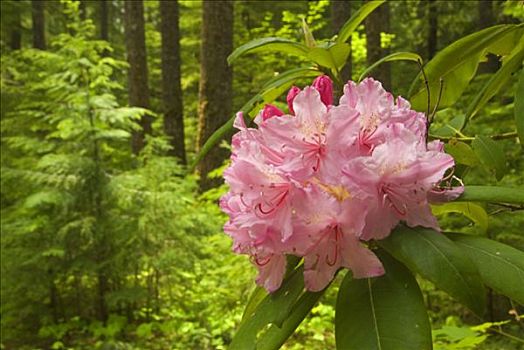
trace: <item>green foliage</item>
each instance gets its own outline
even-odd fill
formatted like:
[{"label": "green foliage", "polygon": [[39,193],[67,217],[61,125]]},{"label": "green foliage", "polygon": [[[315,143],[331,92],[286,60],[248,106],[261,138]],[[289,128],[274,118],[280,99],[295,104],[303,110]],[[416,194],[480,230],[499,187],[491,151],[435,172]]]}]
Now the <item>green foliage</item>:
[{"label": "green foliage", "polygon": [[379,256],[387,273],[383,276],[377,278],[353,279],[351,273],[347,273],[338,293],[335,326],[337,349],[431,349],[430,325],[422,295],[415,279],[407,268],[393,258],[382,252]]}]

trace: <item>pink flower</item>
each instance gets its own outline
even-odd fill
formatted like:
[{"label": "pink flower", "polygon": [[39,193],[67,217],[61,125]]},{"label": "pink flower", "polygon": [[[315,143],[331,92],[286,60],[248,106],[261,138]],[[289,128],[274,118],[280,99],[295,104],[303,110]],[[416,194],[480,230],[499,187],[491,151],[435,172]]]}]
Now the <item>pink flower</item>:
[{"label": "pink flower", "polygon": [[232,138],[231,166],[224,171],[224,177],[231,190],[220,199],[220,207],[230,217],[223,230],[233,239],[233,249],[236,253],[249,255],[253,264],[258,270],[257,283],[272,292],[280,288],[286,267],[286,254],[304,258],[304,277],[306,289],[317,292],[327,286],[341,267],[350,269],[354,278],[375,277],[385,272],[376,255],[366,245],[366,241],[384,239],[400,221],[410,226],[423,226],[439,229],[438,222],[431,212],[430,203],[452,200],[462,193],[462,187],[453,188],[450,183],[454,164],[452,157],[446,154],[440,141],[426,142],[426,120],[424,114],[411,110],[408,102],[400,97],[395,100],[391,94],[384,90],[379,82],[369,78],[359,84],[348,82],[338,105],[333,105],[332,81],[326,76],[319,76],[311,86],[303,88],[293,87],[286,96],[290,114],[285,114],[273,105],[266,105],[254,120],[258,128],[248,128],[240,112],[233,125],[239,130]]},{"label": "pink flower", "polygon": [[296,96],[300,93],[301,89],[295,86],[293,86],[289,91],[287,95],[286,101],[287,101],[289,111],[291,115],[294,115],[295,113],[293,107],[293,102]]},{"label": "pink flower", "polygon": [[285,114],[281,111],[281,110],[274,106],[270,104],[266,104],[262,112],[262,118],[264,121],[274,116],[281,116]]},{"label": "pink flower", "polygon": [[313,82],[312,86],[319,92],[321,97],[321,101],[327,106],[333,105],[333,84],[330,78],[325,75],[323,75],[316,78]]}]

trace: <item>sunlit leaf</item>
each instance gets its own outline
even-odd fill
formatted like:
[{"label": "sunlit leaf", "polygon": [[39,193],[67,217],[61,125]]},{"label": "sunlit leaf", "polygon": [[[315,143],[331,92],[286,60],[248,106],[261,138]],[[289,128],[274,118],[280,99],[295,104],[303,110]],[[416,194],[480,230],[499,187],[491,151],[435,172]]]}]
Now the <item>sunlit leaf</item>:
[{"label": "sunlit leaf", "polygon": [[409,349],[417,350],[432,349],[432,344],[429,320],[424,303],[422,294],[416,281],[407,268],[385,253],[378,255],[385,266],[386,274],[380,277],[367,279],[353,279],[350,272],[346,276],[339,290],[336,307],[335,326],[335,332],[337,349],[344,350],[361,349],[372,350],[376,349],[385,350]]},{"label": "sunlit leaf", "polygon": [[485,305],[485,295],[478,271],[475,266],[452,241],[442,234],[430,229],[418,228],[410,228],[406,226],[400,226],[387,238],[377,243],[385,249],[398,260],[405,264],[412,271],[418,273],[454,298],[464,304],[478,315],[482,315]]},{"label": "sunlit leaf", "polygon": [[358,80],[359,82],[371,72],[375,68],[381,64],[386,62],[397,61],[411,61],[418,62],[418,61],[422,62],[422,58],[417,54],[409,52],[397,52],[386,56],[374,63],[370,66],[365,69],[363,73],[359,76]]},{"label": "sunlit leaf", "polygon": [[269,37],[251,40],[234,50],[227,58],[228,63],[231,64],[239,57],[245,54],[250,53],[258,52],[263,50],[265,52],[275,51],[304,57],[308,54],[308,47],[304,45],[285,38]]},{"label": "sunlit leaf", "polygon": [[445,146],[445,151],[453,157],[456,163],[471,166],[477,165],[479,161],[472,148],[466,143],[452,139]]},{"label": "sunlit leaf", "polygon": [[[478,65],[493,44],[505,39],[508,36],[514,37],[516,31],[520,31],[523,25],[497,25],[471,34],[456,41],[439,52],[424,68],[429,83],[431,99],[430,108],[432,110],[437,102],[438,93],[441,79],[443,80],[443,90],[441,99],[439,104],[439,108],[444,108],[453,104],[460,97],[474,75]],[[414,109],[421,111],[427,110],[427,92],[422,80],[422,75],[420,72],[413,82],[409,92],[410,100]],[[494,48],[490,51],[496,51]]]},{"label": "sunlit leaf", "polygon": [[483,207],[477,204],[470,202],[452,202],[439,205],[432,206],[432,211],[434,215],[441,215],[447,213],[457,213],[461,214],[465,216],[475,223],[475,224],[482,233],[487,233],[489,219],[487,214]]},{"label": "sunlit leaf", "polygon": [[485,238],[475,236],[451,233],[447,235],[467,254],[477,267],[478,270],[484,283],[499,293],[505,295],[518,302],[519,304],[524,305],[524,252],[504,244]]},{"label": "sunlit leaf", "polygon": [[341,68],[346,62],[350,52],[350,48],[349,44],[343,43],[338,43],[327,48],[318,47],[311,49],[308,55],[308,58],[321,66],[331,69],[337,70]]},{"label": "sunlit leaf", "polygon": [[375,1],[371,1],[367,2],[358,9],[351,17],[342,27],[338,34],[336,41],[338,43],[343,43],[347,41],[351,35],[358,27],[368,15],[372,12],[379,6],[385,2],[385,0],[379,0]]}]

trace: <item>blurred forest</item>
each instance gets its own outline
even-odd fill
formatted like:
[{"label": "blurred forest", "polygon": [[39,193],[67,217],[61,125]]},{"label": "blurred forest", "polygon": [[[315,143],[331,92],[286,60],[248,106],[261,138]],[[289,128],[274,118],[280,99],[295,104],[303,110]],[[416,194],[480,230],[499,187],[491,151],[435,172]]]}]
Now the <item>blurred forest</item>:
[{"label": "blurred forest", "polygon": [[[330,38],[364,1],[125,1],[121,0],[73,1],[2,0],[1,13],[1,349],[226,349],[242,316],[242,311],[253,286],[255,272],[246,258],[230,253],[231,241],[221,230],[226,218],[216,203],[225,190],[220,173],[230,154],[227,140],[207,154],[195,171],[189,171],[197,153],[208,137],[231,117],[269,79],[302,62],[276,54],[258,54],[240,58],[230,67],[225,59],[236,48],[249,40],[270,35],[302,41],[302,18],[317,37]],[[351,57],[342,73],[346,79],[358,77],[365,68],[391,51],[414,51],[426,60],[459,37],[498,23],[521,23],[524,18],[524,4],[520,1],[483,1],[392,0],[371,15],[351,37]],[[520,343],[502,334],[485,335],[471,330],[469,325],[512,319],[510,300],[489,292],[488,311],[482,321],[427,282],[423,289],[434,329],[447,330],[449,338],[468,339],[480,349],[517,349]],[[497,96],[478,114],[476,122],[465,129],[470,136],[484,130],[509,137],[500,137],[510,171],[501,181],[480,166],[462,175],[470,183],[498,183],[515,187],[524,185],[522,149],[508,125],[513,116],[513,77],[506,93]],[[333,325],[335,293],[327,293],[286,345],[286,349],[334,349]],[[480,221],[490,237],[524,250],[523,214],[510,208],[479,206],[475,224]],[[463,113],[474,92],[497,70],[498,60],[487,59],[461,103],[438,113],[432,128],[453,137],[452,120]],[[398,62],[381,65],[372,74],[396,95],[405,95],[418,70],[410,63]],[[443,227],[460,227],[469,220],[459,215],[443,213]],[[500,333],[523,335],[524,324],[516,322]],[[276,104],[286,105],[282,97]]]}]

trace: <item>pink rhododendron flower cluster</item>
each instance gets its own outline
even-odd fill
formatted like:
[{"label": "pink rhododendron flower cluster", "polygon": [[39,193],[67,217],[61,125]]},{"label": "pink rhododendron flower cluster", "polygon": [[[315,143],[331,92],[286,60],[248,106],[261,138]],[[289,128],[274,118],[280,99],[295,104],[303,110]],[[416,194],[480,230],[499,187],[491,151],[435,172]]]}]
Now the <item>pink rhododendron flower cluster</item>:
[{"label": "pink rhododendron flower cluster", "polygon": [[255,119],[258,128],[248,128],[239,112],[234,125],[240,131],[233,136],[231,165],[223,174],[231,190],[221,198],[221,208],[230,216],[224,231],[233,238],[235,252],[249,255],[259,271],[257,282],[271,292],[280,288],[286,268],[286,254],[304,257],[304,276],[306,288],[311,291],[319,291],[327,286],[340,267],[350,268],[355,279],[383,275],[384,269],[379,259],[366,245],[366,241],[384,239],[401,220],[409,226],[422,226],[439,229],[437,221],[432,214],[429,203],[453,199],[461,193],[461,189],[441,188],[446,171],[454,166],[454,159],[443,151],[443,144],[439,141],[426,142],[426,116],[410,109],[409,102],[399,96],[395,101],[391,94],[385,91],[379,82],[369,78],[358,84],[348,81],[338,105],[333,105],[332,81],[326,76],[320,76],[309,86],[302,90],[293,86],[287,97],[289,115],[272,105],[266,106]]}]

